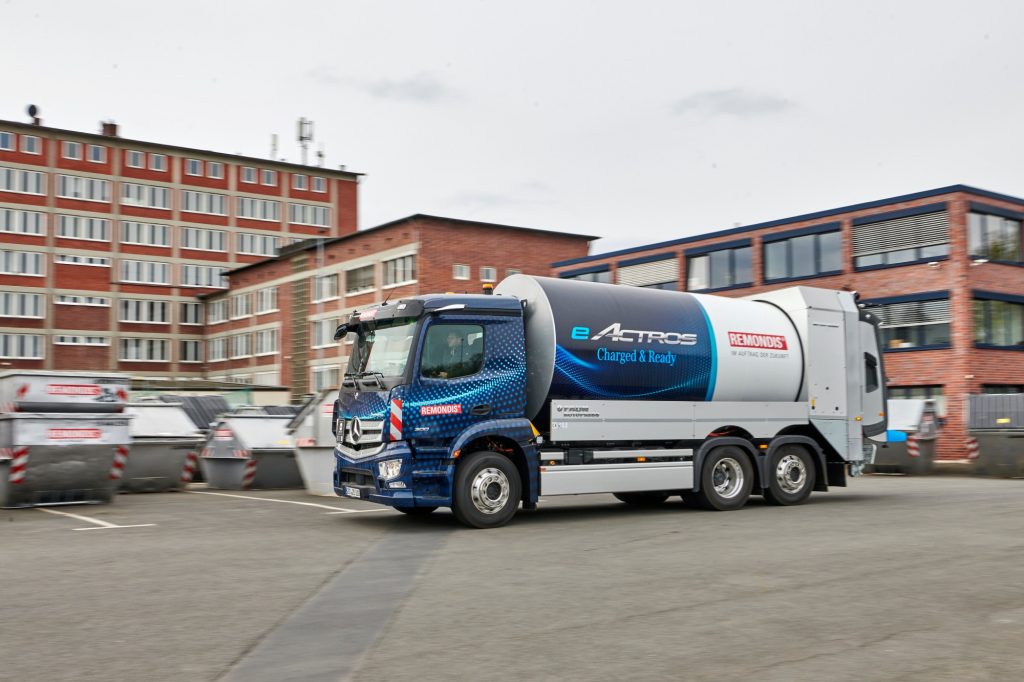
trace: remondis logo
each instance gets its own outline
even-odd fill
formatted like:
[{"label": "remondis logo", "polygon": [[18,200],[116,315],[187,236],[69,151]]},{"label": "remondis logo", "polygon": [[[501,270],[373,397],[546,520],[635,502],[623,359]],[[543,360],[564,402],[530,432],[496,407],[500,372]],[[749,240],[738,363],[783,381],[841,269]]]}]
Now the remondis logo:
[{"label": "remondis logo", "polygon": [[575,340],[590,340],[595,341],[606,339],[610,341],[628,343],[656,343],[670,345],[682,345],[689,346],[696,345],[698,338],[696,334],[692,333],[667,332],[661,331],[623,329],[621,323],[615,322],[591,337],[591,328],[580,326],[573,326],[570,337]]}]

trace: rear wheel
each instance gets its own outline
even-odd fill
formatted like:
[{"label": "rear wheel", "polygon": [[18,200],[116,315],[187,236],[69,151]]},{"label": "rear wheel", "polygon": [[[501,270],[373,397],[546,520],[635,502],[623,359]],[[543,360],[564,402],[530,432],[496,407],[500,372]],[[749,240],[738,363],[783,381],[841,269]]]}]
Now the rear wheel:
[{"label": "rear wheel", "polygon": [[706,509],[724,511],[739,509],[746,503],[749,498],[753,482],[753,472],[749,457],[739,446],[722,446],[713,449],[703,462],[701,474],[701,488],[697,494],[700,505]]},{"label": "rear wheel", "polygon": [[395,507],[398,511],[411,516],[425,516],[430,514],[436,510],[437,506],[428,506],[424,507]]},{"label": "rear wheel", "polygon": [[665,492],[631,492],[629,493],[614,493],[614,497],[628,505],[634,506],[649,507],[657,506],[665,502],[669,498],[669,493]]},{"label": "rear wheel", "polygon": [[774,505],[793,505],[802,503],[810,496],[815,484],[815,470],[811,456],[807,449],[799,445],[782,445],[773,452],[768,463],[768,486],[764,494],[765,500]]},{"label": "rear wheel", "polygon": [[468,526],[478,528],[492,528],[504,525],[513,517],[518,508],[521,495],[521,483],[517,467],[505,456],[487,451],[481,451],[466,456],[460,463],[455,475],[455,488],[453,492],[453,512],[458,520]]}]

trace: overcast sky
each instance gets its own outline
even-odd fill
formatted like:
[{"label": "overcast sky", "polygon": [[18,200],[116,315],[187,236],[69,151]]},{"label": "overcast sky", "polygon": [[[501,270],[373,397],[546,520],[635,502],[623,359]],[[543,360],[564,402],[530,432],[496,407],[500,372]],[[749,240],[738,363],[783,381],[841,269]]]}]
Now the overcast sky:
[{"label": "overcast sky", "polygon": [[299,161],[294,122],[302,115],[315,121],[314,150],[323,144],[328,165],[366,173],[361,190],[361,229],[417,212],[598,235],[595,253],[957,183],[1024,196],[1024,2],[672,2],[516,1],[156,2],[1,0],[0,119],[26,120],[25,105],[38,104],[45,125],[96,132],[101,119],[115,120],[126,137],[257,156],[269,156],[271,133],[280,135],[279,157]]}]

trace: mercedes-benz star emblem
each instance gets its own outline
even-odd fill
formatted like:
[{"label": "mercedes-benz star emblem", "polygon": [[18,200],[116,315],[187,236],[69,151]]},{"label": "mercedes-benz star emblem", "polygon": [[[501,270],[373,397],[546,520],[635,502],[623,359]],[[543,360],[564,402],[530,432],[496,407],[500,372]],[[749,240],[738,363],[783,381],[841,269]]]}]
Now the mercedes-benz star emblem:
[{"label": "mercedes-benz star emblem", "polygon": [[359,418],[353,418],[351,424],[350,430],[352,441],[357,444],[361,439],[361,423]]}]

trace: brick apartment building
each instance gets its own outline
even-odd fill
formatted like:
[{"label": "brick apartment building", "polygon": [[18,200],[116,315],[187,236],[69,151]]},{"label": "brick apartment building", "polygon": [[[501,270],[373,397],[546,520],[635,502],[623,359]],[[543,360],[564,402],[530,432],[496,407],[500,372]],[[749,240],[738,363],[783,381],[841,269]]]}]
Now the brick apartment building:
[{"label": "brick apartment building", "polygon": [[938,455],[946,459],[964,456],[965,427],[964,396],[977,392],[1024,392],[1024,256],[1021,245],[1024,199],[958,185],[591,256],[554,262],[553,269],[559,277],[740,296],[792,285],[806,285],[855,291],[884,319],[885,371],[891,397],[934,397],[947,420]]},{"label": "brick apartment building", "polygon": [[355,232],[359,174],[121,138],[115,124],[105,123],[97,135],[48,127],[0,120],[0,368],[118,370],[138,376],[201,377],[204,315],[196,295],[226,287],[226,271],[273,256],[281,246],[313,236],[337,237]]},{"label": "brick apartment building", "polygon": [[290,386],[294,397],[319,389],[339,386],[339,372],[349,347],[333,340],[334,329],[353,310],[384,300],[431,292],[480,292],[483,286],[515,273],[549,275],[551,259],[577,259],[588,254],[588,243],[597,237],[421,215],[415,215],[338,238],[305,242],[284,249],[278,257],[239,267],[229,273],[230,289],[203,295],[207,317],[205,370],[209,379],[241,383]]}]

